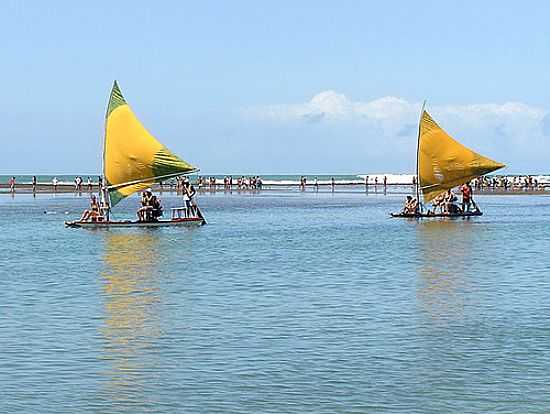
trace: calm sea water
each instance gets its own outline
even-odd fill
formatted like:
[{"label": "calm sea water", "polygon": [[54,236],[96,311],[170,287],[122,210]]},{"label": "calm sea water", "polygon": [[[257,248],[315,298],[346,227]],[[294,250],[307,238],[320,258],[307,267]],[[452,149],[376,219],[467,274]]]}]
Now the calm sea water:
[{"label": "calm sea water", "polygon": [[[272,192],[260,194],[211,194],[200,197],[209,225],[194,229],[123,229],[103,231],[64,229],[63,220],[76,217],[88,202],[85,196],[0,196],[0,412],[5,413],[403,413],[544,413],[550,406],[550,197],[477,197],[487,215],[472,220],[408,221],[388,218],[388,212],[398,209],[402,198],[360,193]],[[119,216],[132,215],[138,199],[132,198],[121,203]],[[178,200],[164,194],[168,207]]]}]

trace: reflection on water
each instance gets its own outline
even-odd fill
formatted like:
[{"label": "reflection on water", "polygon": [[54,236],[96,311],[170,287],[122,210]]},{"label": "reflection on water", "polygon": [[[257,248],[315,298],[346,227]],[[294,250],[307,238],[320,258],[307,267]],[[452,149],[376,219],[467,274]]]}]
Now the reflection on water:
[{"label": "reflection on water", "polygon": [[461,318],[464,310],[464,290],[469,280],[469,265],[473,258],[474,249],[472,245],[475,232],[482,229],[469,220],[429,220],[417,222],[417,247],[419,268],[418,269],[418,282],[417,297],[422,308],[435,320],[450,318]]},{"label": "reflection on water", "polygon": [[150,379],[146,377],[154,371],[155,359],[149,354],[152,346],[161,333],[158,307],[161,299],[157,276],[159,272],[159,240],[154,231],[140,233],[105,233],[104,267],[102,274],[104,285],[105,317],[101,332],[105,340],[103,357],[109,362],[110,368],[106,373],[105,390],[108,399],[119,403],[142,404],[148,399],[146,387]]}]

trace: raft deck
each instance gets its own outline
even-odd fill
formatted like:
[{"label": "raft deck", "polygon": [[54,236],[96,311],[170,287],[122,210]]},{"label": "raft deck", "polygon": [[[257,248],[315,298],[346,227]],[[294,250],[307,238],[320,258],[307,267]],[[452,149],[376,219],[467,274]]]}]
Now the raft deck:
[{"label": "raft deck", "polygon": [[193,217],[191,218],[178,218],[169,220],[147,221],[133,221],[129,220],[119,221],[71,221],[65,222],[65,226],[72,228],[86,228],[90,229],[109,228],[141,227],[159,227],[182,226],[201,226],[207,223],[205,219],[198,217]]},{"label": "raft deck", "polygon": [[482,216],[483,214],[479,209],[478,211],[458,213],[434,213],[430,214],[428,213],[391,213],[391,217],[396,218],[452,218],[469,217]]}]

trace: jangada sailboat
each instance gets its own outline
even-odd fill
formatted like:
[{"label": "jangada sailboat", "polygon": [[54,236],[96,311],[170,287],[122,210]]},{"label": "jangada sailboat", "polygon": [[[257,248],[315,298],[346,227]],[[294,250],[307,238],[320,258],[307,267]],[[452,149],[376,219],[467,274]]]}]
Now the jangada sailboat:
[{"label": "jangada sailboat", "polygon": [[440,213],[425,211],[420,201],[420,193],[422,193],[424,202],[427,204],[443,193],[453,188],[469,182],[473,179],[505,167],[505,165],[494,161],[475,152],[461,144],[454,139],[436,123],[425,109],[423,105],[419,124],[417,154],[417,170],[416,191],[417,199],[419,203],[416,212],[391,213],[392,217],[460,217],[479,216],[483,213],[477,208],[473,211],[449,213]]},{"label": "jangada sailboat", "polygon": [[207,223],[198,208],[194,209],[196,213],[191,217],[175,218],[163,220],[134,221],[128,220],[111,220],[111,211],[121,200],[136,192],[145,190],[155,183],[179,176],[191,174],[199,171],[199,169],[184,161],[169,150],[144,128],[124,98],[115,80],[111,93],[106,114],[103,153],[103,187],[100,194],[101,213],[89,221],[76,221],[64,222],[69,227],[101,228],[116,227],[156,227],[190,225],[201,225]]}]

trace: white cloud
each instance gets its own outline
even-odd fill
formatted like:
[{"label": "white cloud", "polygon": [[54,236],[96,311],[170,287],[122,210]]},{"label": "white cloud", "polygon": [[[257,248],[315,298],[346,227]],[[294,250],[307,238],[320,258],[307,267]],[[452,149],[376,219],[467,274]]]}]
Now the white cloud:
[{"label": "white cloud", "polygon": [[[272,105],[248,108],[243,111],[245,116],[261,120],[278,121],[282,122],[289,121],[317,119],[326,121],[359,120],[387,121],[408,123],[417,121],[422,102],[410,102],[402,98],[389,96],[369,101],[353,101],[344,95],[331,90],[318,93],[307,102],[301,103]],[[459,118],[474,125],[478,123],[505,121],[512,119],[520,119],[528,121],[541,122],[546,112],[539,108],[522,103],[514,102],[509,102],[501,104],[492,104],[446,105],[429,105],[429,112],[447,118]]]},{"label": "white cloud", "polygon": [[[402,98],[389,96],[369,101],[353,101],[343,94],[328,90],[316,95],[307,102],[263,106],[244,109],[242,114],[245,118],[263,123],[266,131],[275,126],[297,131],[303,142],[317,142],[322,134],[331,134],[341,140],[347,140],[347,146],[363,153],[372,160],[393,157],[397,160],[404,159],[414,150],[421,102],[412,102]],[[550,134],[550,114],[542,108],[518,102],[494,103],[477,103],[462,105],[433,105],[428,102],[427,109],[441,126],[463,143],[498,160],[526,169],[545,163],[548,138]],[[320,125],[311,130],[310,124]]]}]

